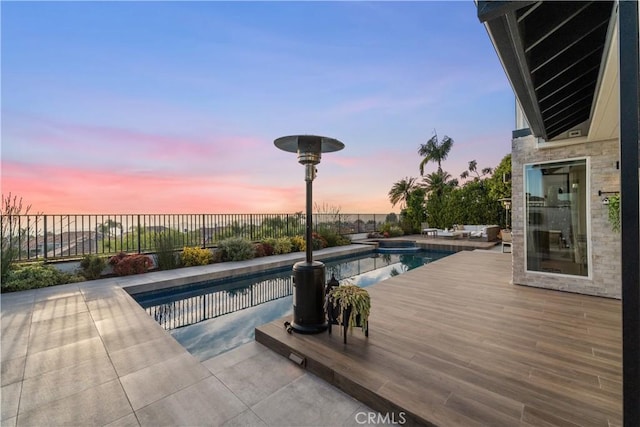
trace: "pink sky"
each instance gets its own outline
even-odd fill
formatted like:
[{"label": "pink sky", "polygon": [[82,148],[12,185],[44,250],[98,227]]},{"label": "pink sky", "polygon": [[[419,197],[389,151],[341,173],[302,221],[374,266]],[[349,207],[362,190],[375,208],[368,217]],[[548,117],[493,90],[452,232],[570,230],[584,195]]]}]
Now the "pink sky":
[{"label": "pink sky", "polygon": [[480,167],[495,167],[510,150],[510,134],[513,124],[513,95],[472,2],[276,2],[254,3],[210,2],[8,2],[2,9],[2,193],[20,196],[35,211],[48,214],[113,213],[291,213],[305,209],[304,169],[293,154],[279,151],[273,144],[275,138],[295,134],[318,134],[340,139],[347,148],[323,156],[314,185],[314,202],[339,208],[343,213],[399,213],[399,206],[391,207],[387,193],[397,180],[419,176],[417,148],[434,134],[451,136],[456,142],[443,167],[455,178],[475,159]]}]

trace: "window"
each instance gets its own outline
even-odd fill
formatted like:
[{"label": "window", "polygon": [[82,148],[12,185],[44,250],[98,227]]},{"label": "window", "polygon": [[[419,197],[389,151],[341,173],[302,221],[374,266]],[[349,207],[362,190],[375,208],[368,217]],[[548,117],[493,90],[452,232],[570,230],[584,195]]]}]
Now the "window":
[{"label": "window", "polygon": [[528,271],[542,272],[580,276],[589,276],[588,242],[587,233],[588,228],[587,171],[587,159],[579,159],[561,162],[525,165],[525,190],[526,216],[525,225],[526,265]]}]

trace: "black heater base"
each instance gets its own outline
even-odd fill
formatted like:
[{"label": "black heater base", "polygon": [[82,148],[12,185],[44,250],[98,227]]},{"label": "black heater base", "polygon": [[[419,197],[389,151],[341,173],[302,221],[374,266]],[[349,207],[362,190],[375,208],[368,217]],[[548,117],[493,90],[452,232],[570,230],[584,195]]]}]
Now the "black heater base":
[{"label": "black heater base", "polygon": [[324,293],[325,283],[325,267],[323,263],[318,261],[306,262],[297,262],[293,267],[294,277],[293,304],[293,321],[287,327],[294,332],[305,334],[314,334],[321,333],[327,330],[328,326],[324,303],[325,297]]}]

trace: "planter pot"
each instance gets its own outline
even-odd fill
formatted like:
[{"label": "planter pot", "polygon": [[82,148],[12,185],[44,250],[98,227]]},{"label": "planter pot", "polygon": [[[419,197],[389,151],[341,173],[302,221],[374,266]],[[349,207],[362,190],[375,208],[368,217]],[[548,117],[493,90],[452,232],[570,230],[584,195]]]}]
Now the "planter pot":
[{"label": "planter pot", "polygon": [[[342,326],[343,330],[344,343],[347,344],[347,332],[349,328],[349,321],[352,311],[352,306],[348,305],[340,317],[340,304],[334,305],[329,299],[327,302],[327,312],[329,328],[328,329],[330,335],[332,332],[332,325],[338,325]],[[356,324],[353,326],[362,327],[366,337],[368,337],[368,321],[363,321],[358,313],[356,317]],[[339,322],[341,318],[343,322]]]}]

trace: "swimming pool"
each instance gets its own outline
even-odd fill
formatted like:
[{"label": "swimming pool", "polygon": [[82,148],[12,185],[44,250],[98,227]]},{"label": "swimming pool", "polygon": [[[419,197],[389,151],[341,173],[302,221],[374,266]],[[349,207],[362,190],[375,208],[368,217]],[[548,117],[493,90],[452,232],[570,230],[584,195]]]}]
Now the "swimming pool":
[{"label": "swimming pool", "polygon": [[[255,327],[292,314],[292,295],[293,291],[292,266],[234,278],[196,283],[179,287],[133,295],[134,299],[183,346],[201,361],[205,360],[253,340]],[[365,287],[405,272],[451,254],[450,252],[422,251],[411,253],[381,253],[373,252],[324,261],[327,281],[333,276],[342,284],[347,282]]]}]

